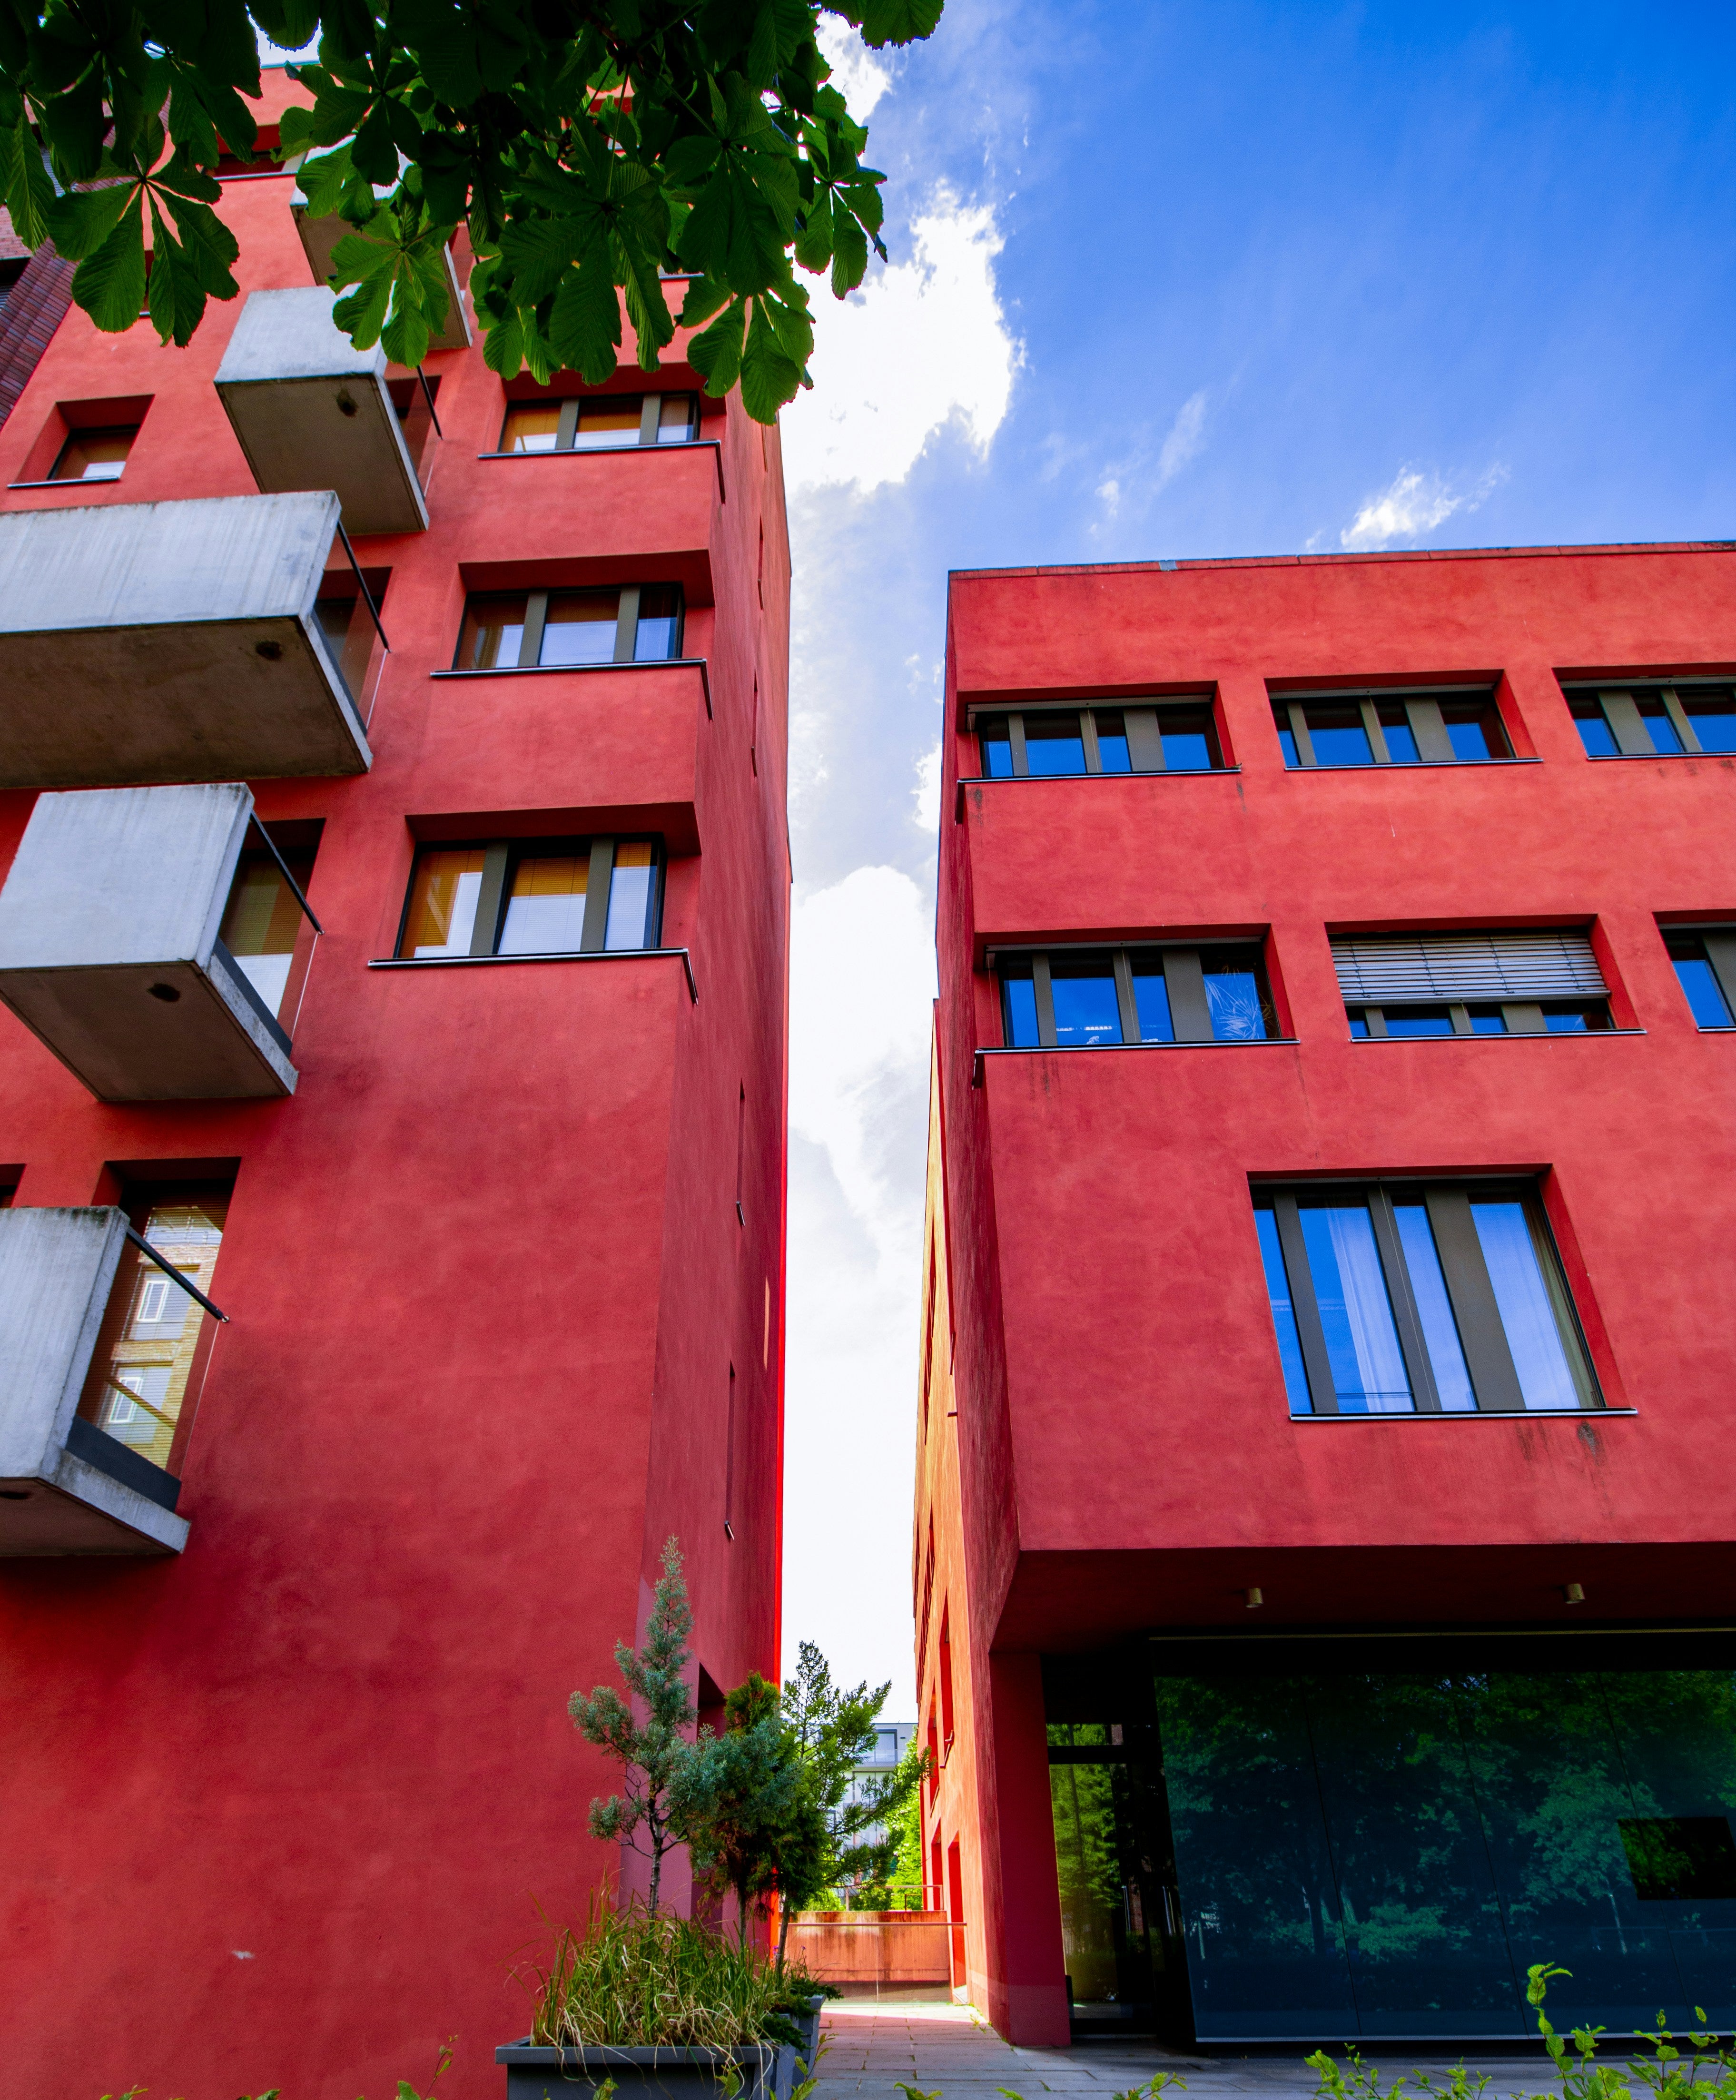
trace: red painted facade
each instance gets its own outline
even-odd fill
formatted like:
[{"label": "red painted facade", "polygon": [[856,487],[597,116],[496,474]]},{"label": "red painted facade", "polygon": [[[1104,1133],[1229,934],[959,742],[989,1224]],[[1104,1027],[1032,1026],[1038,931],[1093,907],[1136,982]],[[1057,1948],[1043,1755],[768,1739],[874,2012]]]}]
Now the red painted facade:
[{"label": "red painted facade", "polygon": [[[1589,760],[1563,694],[1564,678],[1729,675],[1736,659],[1736,551],[1700,545],[1217,562],[955,575],[949,612],[931,1228],[945,1234],[954,1418],[926,1421],[916,1515],[919,1571],[933,1523],[941,1572],[917,1665],[926,1715],[943,1608],[970,1687],[931,1820],[935,1838],[963,1836],[972,1996],[1015,2040],[1065,2041],[1069,2030],[1045,1765],[1042,1657],[1106,1650],[1159,1629],[1247,1630],[1256,1588],[1261,1631],[1379,1624],[1474,1627],[1703,1623],[1729,1610],[1736,1573],[1729,1517],[1736,1471],[1725,1424],[1736,1326],[1731,1262],[1736,1035],[1698,1031],[1660,936],[1660,922],[1736,918],[1736,761],[1725,756]],[[1263,1279],[1249,1187],[1262,1177],[1428,1176],[1498,1170],[1537,1180],[1608,1412],[1562,1417],[1292,1418]],[[1262,942],[1283,1040],[1005,1053],[991,951],[998,945],[1213,937]],[[1614,1032],[1580,1037],[1353,1041],[1328,944],[1332,931],[1587,926],[1609,986]],[[1184,774],[985,780],[968,710],[989,704],[1209,694],[1227,770]],[[1286,770],[1272,706],[1287,689],[1490,685],[1519,764]]]},{"label": "red painted facade", "polygon": [[[233,1162],[234,1193],[212,1290],[226,1312],[184,1462],[185,1553],[159,1560],[0,1560],[7,2090],[60,2100],[138,2085],[195,2100],[280,2085],[298,2100],[349,2100],[429,2076],[439,2043],[455,2034],[454,2100],[497,2089],[493,2049],[525,2030],[525,1996],[511,1970],[620,1864],[585,1832],[586,1803],[615,1779],[566,1718],[567,1695],[613,1677],[612,1644],[643,1626],[663,1541],[679,1537],[695,1605],[697,1661],[716,1687],[778,1663],[788,857],[784,810],[788,558],[778,439],[727,403],[705,403],[701,444],[628,453],[493,458],[507,404],[478,342],[427,359],[440,386],[427,532],[358,543],[364,568],[391,571],[382,611],[392,647],[372,708],[365,777],[252,783],[264,820],[324,819],[309,900],[324,924],[295,1032],[293,1099],[105,1107],[9,1015],[0,1014],[0,1148],[24,1207],[112,1202],[121,1176]],[[389,971],[417,841],[616,830],[660,833],[669,854],[661,942],[668,954]],[[60,401],[152,397],[121,481],[0,493],[7,508],[252,494],[254,483],[212,384],[241,301],[213,306],[188,349],[160,348],[148,324],[113,338],[69,313],[0,433],[0,491],[15,480]],[[685,585],[684,662],[447,681],[467,589],[646,580]],[[242,293],[311,282],[282,175],[225,183]],[[34,797],[0,793],[0,874],[10,862]],[[696,387],[678,335],[660,383]]]}]

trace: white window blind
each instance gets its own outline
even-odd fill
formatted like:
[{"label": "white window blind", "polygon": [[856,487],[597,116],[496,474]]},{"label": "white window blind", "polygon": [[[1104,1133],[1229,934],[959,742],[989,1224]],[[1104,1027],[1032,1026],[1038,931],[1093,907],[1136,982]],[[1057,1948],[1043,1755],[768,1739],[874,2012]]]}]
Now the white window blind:
[{"label": "white window blind", "polygon": [[1429,1000],[1535,999],[1603,995],[1606,990],[1588,937],[1581,933],[1548,931],[1413,936],[1351,936],[1334,938],[1331,945],[1341,993],[1348,1003],[1379,1004]]}]

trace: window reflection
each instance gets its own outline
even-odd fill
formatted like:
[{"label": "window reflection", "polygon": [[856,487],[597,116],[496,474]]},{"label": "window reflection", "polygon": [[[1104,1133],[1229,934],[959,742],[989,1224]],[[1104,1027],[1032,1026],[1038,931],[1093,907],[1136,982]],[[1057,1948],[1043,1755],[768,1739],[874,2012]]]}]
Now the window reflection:
[{"label": "window reflection", "polygon": [[1301,1228],[1340,1411],[1348,1413],[1410,1412],[1414,1405],[1367,1205],[1308,1202],[1300,1207]]},{"label": "window reflection", "polygon": [[514,407],[509,410],[501,438],[500,449],[506,452],[552,452],[556,448],[561,410],[559,404],[536,404]]},{"label": "window reflection", "polygon": [[474,596],[467,602],[457,660],[459,668],[474,669],[512,668],[519,664],[526,617],[525,594]]},{"label": "window reflection", "polygon": [[655,872],[653,850],[649,840],[622,842],[616,849],[603,946],[611,950],[637,950],[649,944],[647,925],[652,906]]},{"label": "window reflection", "polygon": [[515,868],[497,951],[502,954],[533,954],[578,951],[581,942],[590,862],[589,846],[572,854],[520,858]]},{"label": "window reflection", "polygon": [[484,860],[484,848],[476,846],[426,850],[418,856],[413,880],[404,933],[398,952],[413,959],[469,955]]},{"label": "window reflection", "polygon": [[1107,956],[1081,955],[1053,958],[1050,970],[1057,1048],[1119,1043],[1123,1040],[1113,968]]},{"label": "window reflection", "polygon": [[620,601],[619,589],[550,593],[538,662],[543,666],[581,666],[610,663],[615,659]]},{"label": "window reflection", "polygon": [[1025,719],[1025,738],[1029,774],[1045,777],[1084,773],[1084,744],[1076,715],[1029,715]]},{"label": "window reflection", "polygon": [[1470,1207],[1526,1409],[1574,1409],[1583,1404],[1562,1338],[1560,1317],[1523,1204],[1517,1200],[1473,1200]]}]

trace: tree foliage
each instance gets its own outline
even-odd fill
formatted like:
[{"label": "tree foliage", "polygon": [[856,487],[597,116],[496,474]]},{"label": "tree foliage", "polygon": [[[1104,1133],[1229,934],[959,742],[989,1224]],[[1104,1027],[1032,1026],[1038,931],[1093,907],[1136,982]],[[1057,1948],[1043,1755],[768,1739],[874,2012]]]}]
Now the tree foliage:
[{"label": "tree foliage", "polygon": [[[621,1793],[590,1802],[588,1822],[593,1837],[625,1842],[651,1860],[648,1910],[656,1914],[664,1857],[691,1835],[694,1798],[690,1773],[696,1748],[688,1734],[697,1718],[684,1674],[689,1661],[692,1618],[677,1539],[666,1540],[644,1645],[638,1652],[618,1640],[614,1657],[629,1696],[627,1701],[609,1686],[599,1686],[589,1695],[574,1692],[568,1702],[569,1714],[584,1737],[621,1763],[625,1773]],[[645,1715],[642,1723],[634,1714],[635,1703]]]},{"label": "tree foliage", "polygon": [[[817,0],[0,0],[0,193],[22,240],[77,260],[73,298],[106,331],[130,328],[145,305],[164,342],[187,342],[211,298],[233,298],[236,243],[214,211],[219,152],[254,153],[260,82],[255,27],[287,50],[319,38],[317,60],[290,69],[314,100],[284,112],[280,152],[297,157],[311,213],[339,214],[350,227],[333,253],[338,320],[359,349],[382,342],[396,362],[419,364],[448,304],[442,249],[463,224],[477,258],[470,285],[489,364],[505,377],[568,368],[597,385],[616,370],[624,305],[642,367],[652,371],[675,329],[659,273],[690,275],[678,324],[699,329],[690,355],[714,396],[738,386],[749,414],[767,422],[804,382],[814,338],[807,293],[794,270],[827,277],[839,298],[863,280],[870,247],[882,255],[881,174],[863,163],[867,131],[851,118],[816,41]],[[928,37],[944,0],[828,0],[876,48]]]},{"label": "tree foliage", "polygon": [[716,1895],[731,1890],[736,1898],[739,1937],[745,1946],[750,1920],[777,1883],[783,1853],[801,1837],[801,1770],[780,1714],[778,1688],[755,1672],[727,1696],[725,1732],[714,1738],[702,1733],[686,1790],[696,1881]]}]

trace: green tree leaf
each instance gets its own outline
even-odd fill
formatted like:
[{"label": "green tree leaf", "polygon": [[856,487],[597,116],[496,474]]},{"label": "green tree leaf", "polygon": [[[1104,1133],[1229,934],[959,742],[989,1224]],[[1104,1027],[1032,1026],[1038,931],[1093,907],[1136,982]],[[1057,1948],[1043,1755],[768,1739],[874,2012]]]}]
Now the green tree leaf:
[{"label": "green tree leaf", "polygon": [[147,304],[149,316],[162,342],[186,345],[197,325],[205,307],[205,294],[187,256],[167,228],[153,196],[150,201],[152,243]]},{"label": "green tree leaf", "polygon": [[550,342],[562,365],[579,373],[589,384],[599,384],[614,372],[621,337],[621,305],[605,245],[599,242],[576,267],[564,273],[554,297],[549,326]]},{"label": "green tree leaf", "polygon": [[109,333],[124,333],[139,319],[146,299],[146,272],[144,249],[141,192],[135,190],[129,201],[135,208],[127,210],[99,245],[79,263],[73,278],[73,295],[99,329]]}]

